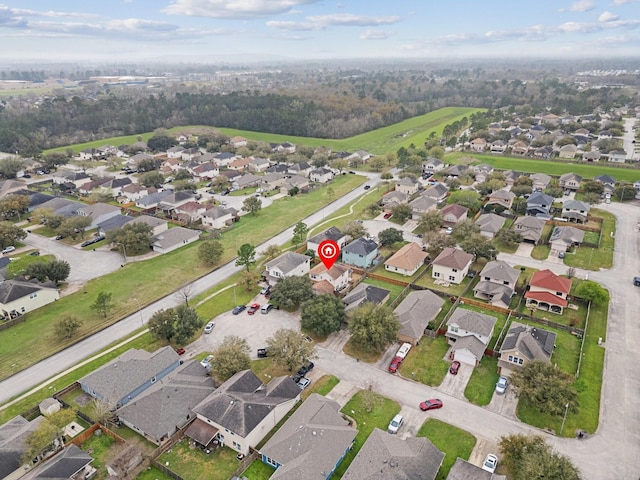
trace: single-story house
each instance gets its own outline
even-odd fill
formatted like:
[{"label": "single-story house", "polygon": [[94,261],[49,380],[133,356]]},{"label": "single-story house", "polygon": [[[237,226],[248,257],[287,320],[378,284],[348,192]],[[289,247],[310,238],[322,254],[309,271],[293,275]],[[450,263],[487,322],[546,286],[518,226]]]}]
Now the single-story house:
[{"label": "single-story house", "polygon": [[314,170],[314,166],[307,162],[297,163],[292,165],[287,169],[287,173],[291,175],[297,175],[305,177],[309,177],[310,173]]},{"label": "single-story house", "polygon": [[446,247],[436,258],[432,263],[432,277],[436,279],[457,284],[461,284],[468,273],[473,260],[473,255],[467,253],[462,250],[451,247]]},{"label": "single-story house", "polygon": [[[92,456],[74,444],[70,444],[62,450],[27,472],[24,476],[19,476],[23,480],[77,480],[95,477],[97,470],[91,464],[93,460]],[[2,477],[6,480],[11,480],[11,477]]]},{"label": "single-story house", "polygon": [[151,245],[154,251],[160,253],[167,253],[183,246],[194,242],[199,239],[201,232],[199,231],[177,226],[167,230],[153,237]]},{"label": "single-story house", "polygon": [[143,223],[148,225],[151,229],[153,236],[157,235],[167,230],[168,228],[168,223],[166,220],[151,216],[147,215],[141,215],[137,217],[134,217],[131,221],[132,224],[139,223]]},{"label": "single-story house", "polygon": [[414,345],[418,344],[424,333],[430,321],[434,320],[444,305],[444,300],[430,290],[418,290],[410,292],[402,302],[395,308],[394,312],[400,324],[400,328],[398,331],[398,339],[402,342],[407,342]]},{"label": "single-story house", "polygon": [[59,299],[59,290],[53,282],[40,283],[36,278],[27,280],[21,277],[6,280],[0,283],[0,313],[6,320],[31,311],[51,303]]},{"label": "single-story house", "polygon": [[263,462],[277,469],[270,480],[294,480],[314,478],[329,479],[346,455],[352,448],[357,432],[342,415],[338,403],[314,392],[307,399],[278,430],[260,450]]},{"label": "single-story house", "polygon": [[488,238],[493,238],[502,228],[506,222],[506,218],[496,214],[492,213],[486,213],[479,216],[475,223],[480,229],[480,234]]},{"label": "single-story house", "polygon": [[408,202],[408,195],[404,192],[397,190],[392,191],[382,196],[381,202],[382,206],[388,208],[392,208],[398,205],[405,204]]},{"label": "single-story house", "polygon": [[24,473],[22,458],[24,453],[27,449],[26,439],[37,429],[45,416],[38,416],[32,420],[28,420],[24,417],[19,415],[13,418],[0,426],[0,478],[7,480],[16,480],[22,477]]},{"label": "single-story house", "polygon": [[532,361],[539,361],[550,362],[555,347],[556,333],[542,329],[538,326],[534,326],[525,325],[513,320],[501,346],[499,353],[498,369],[500,374],[508,376],[513,372],[522,368],[528,363]]},{"label": "single-story house", "polygon": [[113,217],[112,217],[97,225],[99,235],[105,235],[109,232],[116,230],[123,227],[127,223],[128,223],[134,219],[134,217],[125,215],[119,214]]},{"label": "single-story house", "polygon": [[265,172],[270,165],[270,161],[268,159],[257,157],[250,157],[249,170],[252,172],[258,173]]},{"label": "single-story house", "polygon": [[451,359],[460,361],[462,363],[477,366],[482,358],[493,333],[497,318],[492,316],[458,307],[447,321],[447,331],[445,335],[451,348],[452,355]]},{"label": "single-story house", "polygon": [[314,236],[307,240],[307,249],[317,252],[319,246],[323,241],[327,240],[331,240],[336,242],[342,251],[347,243],[348,239],[347,235],[343,233],[336,227],[330,227],[330,228]]},{"label": "single-story house", "polygon": [[79,383],[83,391],[94,398],[102,401],[112,408],[118,408],[128,403],[138,395],[177,368],[180,364],[180,358],[172,347],[166,346],[152,352],[135,349],[130,349],[118,357],[80,379]]},{"label": "single-story house", "polygon": [[412,209],[412,215],[413,219],[419,219],[421,215],[429,211],[436,209],[438,202],[434,198],[424,195],[422,195],[410,202],[409,201],[409,205]]},{"label": "single-story house", "polygon": [[571,279],[561,277],[547,269],[535,272],[530,280],[529,289],[525,294],[527,308],[528,307],[553,313],[562,314],[563,309],[568,305],[568,297],[572,283]]},{"label": "single-story house", "polygon": [[84,206],[77,210],[77,215],[80,216],[91,217],[91,224],[84,230],[89,230],[97,227],[101,223],[115,216],[120,215],[121,211],[120,207],[118,207],[104,203],[96,203],[94,204]]},{"label": "single-story house", "polygon": [[364,283],[360,283],[343,298],[343,302],[345,303],[345,311],[347,312],[364,304],[365,303],[369,302],[377,305],[384,304],[388,301],[390,295],[390,291],[380,287]]},{"label": "single-story house", "polygon": [[344,263],[362,268],[368,268],[375,264],[375,261],[379,254],[378,245],[373,239],[358,238],[341,249],[342,259]]},{"label": "single-story house", "polygon": [[442,208],[441,212],[443,220],[443,224],[447,226],[454,226],[462,222],[467,219],[468,210],[467,208],[457,204],[449,204]]},{"label": "single-story house", "polygon": [[251,173],[248,173],[243,175],[232,180],[232,185],[233,189],[237,190],[241,190],[245,188],[249,188],[254,187],[258,185],[262,182],[265,177],[255,175]]},{"label": "single-story house", "polygon": [[517,282],[521,272],[501,260],[495,260],[487,263],[480,274],[480,280],[474,288],[474,296],[488,301],[492,305],[508,308],[512,297],[514,295]]},{"label": "single-story house", "polygon": [[402,247],[384,263],[385,267],[385,270],[401,274],[402,275],[411,276],[416,273],[419,268],[423,265],[428,256],[417,243],[411,242]]},{"label": "single-story house", "polygon": [[625,150],[613,150],[609,152],[608,156],[608,160],[609,162],[620,163],[625,163],[625,162],[627,158],[627,154]]},{"label": "single-story house", "polygon": [[144,210],[153,210],[159,207],[161,201],[173,193],[169,190],[164,190],[150,193],[139,198],[135,199],[135,206]]},{"label": "single-story house", "polygon": [[535,191],[542,191],[548,187],[551,182],[552,178],[548,175],[543,173],[536,173],[529,176],[532,181],[532,189]]},{"label": "single-story house", "polygon": [[300,389],[288,375],[274,378],[266,385],[250,370],[243,370],[235,374],[192,409],[197,418],[186,431],[186,435],[206,447],[215,439],[222,444],[242,454],[247,455],[287,414],[300,399]]},{"label": "single-story house", "polygon": [[576,246],[582,243],[584,239],[584,231],[571,226],[558,226],[553,228],[549,241],[552,251],[554,250],[559,253],[562,252],[566,252],[571,247]]},{"label": "single-story house", "polygon": [[285,252],[276,258],[268,262],[265,267],[265,271],[264,275],[269,283],[276,283],[279,279],[292,276],[303,276],[308,274],[310,270],[310,257],[294,252]]}]

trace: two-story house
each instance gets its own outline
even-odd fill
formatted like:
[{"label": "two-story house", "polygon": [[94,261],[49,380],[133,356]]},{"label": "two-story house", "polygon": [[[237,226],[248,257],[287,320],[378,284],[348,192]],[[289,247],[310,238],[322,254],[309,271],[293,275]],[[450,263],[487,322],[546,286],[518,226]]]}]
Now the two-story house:
[{"label": "two-story house", "polygon": [[514,230],[521,235],[523,241],[525,242],[537,244],[539,243],[546,223],[545,219],[539,217],[529,216],[523,216],[516,219],[513,226]]},{"label": "two-story house", "polygon": [[397,182],[395,188],[396,191],[404,192],[408,197],[418,192],[420,186],[419,182],[409,177],[404,177]]},{"label": "two-story house", "polygon": [[476,285],[474,289],[474,296],[488,301],[492,305],[508,308],[512,297],[514,294],[517,281],[521,272],[501,260],[495,260],[487,263],[480,274],[480,280]]},{"label": "two-story house", "polygon": [[586,223],[590,209],[590,204],[577,200],[571,199],[564,202],[562,208],[561,218],[564,218],[571,222],[582,223]]},{"label": "two-story house", "polygon": [[561,277],[546,269],[535,272],[530,281],[529,289],[525,294],[527,308],[528,307],[539,310],[547,311],[558,314],[562,314],[563,310],[568,304],[568,297],[572,283],[571,279]]},{"label": "two-story house", "polygon": [[548,175],[543,173],[536,173],[529,176],[532,181],[532,190],[540,192],[547,188],[551,182],[552,178]]},{"label": "two-story house", "polygon": [[468,273],[473,260],[473,255],[467,253],[462,250],[451,247],[447,247],[432,261],[432,277],[437,280],[458,284],[462,282]]},{"label": "two-story house", "polygon": [[477,366],[482,358],[493,333],[497,318],[492,316],[458,307],[449,318],[447,322],[447,332],[444,334],[451,348],[451,352],[450,359],[474,366]]},{"label": "two-story house", "polygon": [[428,255],[417,243],[411,242],[402,247],[384,263],[385,267],[385,270],[407,276],[411,276],[415,274],[419,268],[423,265]]},{"label": "two-story house", "polygon": [[424,191],[423,195],[427,197],[432,198],[438,202],[438,203],[443,202],[446,198],[449,192],[448,188],[445,184],[441,183],[436,183]]},{"label": "two-story house", "polygon": [[541,192],[533,192],[527,200],[527,215],[543,217],[550,218],[550,212],[553,202],[553,197],[549,195],[545,194]]},{"label": "two-story house", "polygon": [[298,175],[304,177],[309,177],[310,173],[314,170],[314,166],[307,162],[297,163],[292,165],[288,167],[287,173],[290,175]]},{"label": "two-story house", "polygon": [[483,138],[476,138],[470,141],[469,148],[473,151],[478,152],[482,152],[486,150],[488,144],[486,140]]},{"label": "two-story house", "polygon": [[372,266],[379,254],[378,245],[373,239],[358,238],[341,249],[342,259],[344,263],[362,268],[368,268]]},{"label": "two-story house", "polygon": [[429,211],[437,209],[438,202],[434,199],[424,195],[422,195],[410,202],[409,201],[409,205],[412,209],[412,219],[418,219],[425,213]]},{"label": "two-story house", "polygon": [[462,206],[457,204],[449,204],[442,208],[441,212],[443,220],[443,225],[448,226],[454,226],[462,222],[467,219],[468,212],[468,208]]},{"label": "two-story house", "polygon": [[531,361],[537,361],[550,362],[554,349],[556,341],[556,333],[542,329],[538,326],[533,326],[525,325],[513,320],[500,348],[500,354],[498,362],[498,372],[502,375],[508,376],[515,371],[520,370]]},{"label": "two-story house", "polygon": [[490,193],[487,197],[486,205],[498,205],[502,207],[507,210],[511,209],[515,195],[515,194],[509,191],[505,190],[497,190]]},{"label": "two-story house", "polygon": [[348,286],[351,281],[351,276],[352,270],[346,265],[339,263],[334,263],[330,269],[327,269],[323,263],[320,263],[309,271],[309,277],[314,283],[313,287],[316,293],[332,293],[342,291]]},{"label": "two-story house", "polygon": [[603,186],[603,193],[606,194],[608,193],[609,195],[613,194],[617,182],[616,178],[609,175],[600,175],[595,177],[594,176],[594,181],[600,182]]},{"label": "two-story house", "polygon": [[559,187],[563,189],[568,190],[577,191],[580,187],[582,181],[582,177],[574,173],[567,173],[559,176]]},{"label": "two-story house", "polygon": [[394,190],[383,195],[381,202],[382,206],[389,209],[402,204],[407,204],[409,196],[405,193],[398,190]]},{"label": "two-story house", "polygon": [[265,172],[270,165],[270,161],[267,159],[259,157],[250,157],[250,160],[248,168],[252,172],[258,173]]},{"label": "two-story house", "polygon": [[238,212],[234,209],[217,206],[210,209],[203,213],[201,219],[204,226],[216,229],[221,229],[232,224],[237,217]]},{"label": "two-story house", "polygon": [[41,283],[35,278],[27,280],[22,277],[16,277],[0,282],[0,318],[7,320],[34,310],[51,303],[59,299],[59,290],[53,282],[49,282]]},{"label": "two-story house", "polygon": [[286,277],[295,276],[303,276],[308,274],[310,270],[310,257],[294,252],[286,252],[267,263],[264,275],[267,281],[271,284],[277,283],[278,280]]},{"label": "two-story house", "polygon": [[120,214],[120,208],[115,206],[104,203],[97,203],[84,206],[77,210],[77,216],[91,217],[91,224],[84,230],[89,230],[97,227],[101,223]]},{"label": "two-story house", "polygon": [[445,168],[445,164],[441,160],[431,157],[426,160],[422,162],[422,173],[425,174],[430,173],[432,174],[442,170]]},{"label": "two-story house", "polygon": [[315,169],[310,171],[309,176],[310,180],[317,183],[327,183],[334,178],[334,172],[328,168],[323,167]]}]

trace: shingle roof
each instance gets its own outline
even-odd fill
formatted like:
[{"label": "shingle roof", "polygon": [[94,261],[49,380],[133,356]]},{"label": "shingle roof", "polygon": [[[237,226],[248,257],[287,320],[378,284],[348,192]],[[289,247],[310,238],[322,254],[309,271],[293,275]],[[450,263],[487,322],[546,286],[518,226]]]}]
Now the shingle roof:
[{"label": "shingle roof", "polygon": [[561,292],[568,294],[570,291],[572,281],[570,279],[558,276],[550,270],[544,269],[534,273],[530,281],[530,285]]},{"label": "shingle roof", "polygon": [[565,201],[562,206],[563,210],[569,210],[567,209],[578,210],[588,212],[589,212],[590,208],[590,206],[588,203],[577,200],[572,199],[568,199],[570,200]]},{"label": "shingle roof", "polygon": [[5,305],[11,302],[45,289],[52,290],[57,290],[56,286],[52,282],[40,283],[36,279],[26,280],[19,278],[13,278],[0,283],[0,303]]},{"label": "shingle roof", "polygon": [[554,349],[556,334],[538,327],[533,327],[513,321],[505,337],[500,352],[516,349],[526,356],[529,360],[538,360],[549,361]]},{"label": "shingle roof", "polygon": [[311,275],[319,275],[325,272],[334,280],[340,277],[346,272],[351,270],[351,268],[345,264],[335,263],[331,267],[330,269],[327,269],[324,263],[320,263],[312,268],[309,273]]},{"label": "shingle roof", "polygon": [[487,346],[474,335],[468,335],[457,339],[452,348],[453,351],[456,351],[465,349],[470,351],[478,361],[481,360],[484,355]]},{"label": "shingle roof", "polygon": [[457,458],[453,466],[450,470],[446,480],[506,480],[507,476],[493,474],[460,458]]},{"label": "shingle roof", "polygon": [[444,217],[449,214],[453,215],[457,218],[466,217],[468,210],[467,208],[457,204],[450,204],[442,208],[441,212]]},{"label": "shingle roof", "polygon": [[342,477],[343,480],[433,480],[437,474],[445,455],[426,437],[410,437],[403,439],[379,429],[375,428],[366,441]]},{"label": "shingle roof", "polygon": [[488,336],[491,334],[493,328],[497,322],[497,318],[492,316],[469,310],[462,308],[457,308],[447,321],[447,325],[456,325],[460,328],[479,335]]},{"label": "shingle roof", "polygon": [[300,389],[289,376],[273,378],[266,387],[259,378],[250,370],[245,370],[237,373],[225,382],[214,392],[210,394],[192,410],[196,413],[203,416],[245,438],[278,405],[296,398],[300,393]]},{"label": "shingle roof", "polygon": [[358,238],[344,247],[343,252],[359,255],[367,256],[378,249],[378,246],[376,242],[370,239]]},{"label": "shingle roof", "polygon": [[545,194],[541,192],[533,192],[527,200],[527,205],[545,205],[550,206],[553,202],[553,197],[549,195]]},{"label": "shingle roof", "polygon": [[409,204],[414,210],[421,211],[426,211],[433,208],[437,207],[437,201],[433,198],[428,196],[422,195],[410,202]]},{"label": "shingle roof", "polygon": [[266,264],[267,269],[272,270],[270,269],[278,268],[284,274],[286,274],[304,263],[310,261],[310,257],[305,255],[293,252],[286,252],[273,260],[272,260]]},{"label": "shingle roof", "polygon": [[446,247],[436,258],[433,262],[433,264],[450,268],[454,268],[460,270],[464,269],[473,259],[474,256],[456,248],[450,247]]},{"label": "shingle roof", "polygon": [[203,216],[208,217],[215,219],[224,217],[228,215],[233,215],[236,213],[235,209],[227,208],[216,206],[204,212]]},{"label": "shingle roof", "polygon": [[152,244],[161,248],[166,248],[192,239],[199,236],[202,232],[178,226],[167,230],[153,237]]},{"label": "shingle roof", "polygon": [[479,216],[475,223],[475,224],[479,226],[481,231],[489,232],[494,234],[498,232],[503,226],[506,221],[506,218],[493,213],[487,213]]},{"label": "shingle roof", "polygon": [[325,240],[332,240],[337,242],[346,236],[336,227],[330,227],[330,228],[314,236],[307,241],[311,243],[318,244]]},{"label": "shingle roof", "polygon": [[439,198],[446,194],[449,190],[448,189],[445,185],[441,183],[437,183],[426,190],[423,194],[423,195],[434,198]]},{"label": "shingle roof", "polygon": [[506,262],[499,260],[495,260],[487,263],[480,273],[480,278],[489,277],[495,281],[507,281],[511,283],[515,283],[519,277],[520,271],[512,267]]},{"label": "shingle roof", "polygon": [[418,339],[422,337],[429,322],[437,316],[444,303],[443,299],[429,290],[411,291],[404,300],[396,307],[394,311],[401,326],[398,333],[409,337]]},{"label": "shingle roof", "polygon": [[360,283],[348,294],[343,298],[343,302],[345,303],[347,311],[357,307],[366,302],[377,304],[380,304],[390,293],[390,291],[373,285],[369,285],[364,283]]},{"label": "shingle roof", "polygon": [[127,223],[133,220],[135,218],[133,217],[119,214],[106,220],[98,224],[99,229],[106,232],[120,228]]},{"label": "shingle roof", "polygon": [[400,269],[411,271],[424,262],[428,255],[424,252],[418,244],[412,242],[405,245],[397,252],[385,262],[385,265],[396,267]]},{"label": "shingle roof", "polygon": [[554,228],[550,237],[550,243],[557,242],[562,242],[569,246],[578,243],[582,243],[584,236],[584,231],[574,227],[567,226],[565,227],[554,227]]},{"label": "shingle roof", "polygon": [[79,380],[80,384],[100,394],[104,400],[113,405],[142,385],[171,366],[178,363],[179,357],[172,347],[167,346],[159,349],[154,352],[148,352],[144,350],[132,349]]},{"label": "shingle roof", "polygon": [[81,470],[87,465],[93,461],[92,456],[73,444],[69,444],[63,451],[47,461],[41,467],[37,468],[23,477],[26,480],[38,480],[42,479],[55,480],[69,479]]},{"label": "shingle roof", "polygon": [[326,478],[352,443],[357,433],[356,429],[350,427],[339,411],[340,407],[338,403],[314,393],[305,401],[262,448],[261,453],[277,462],[281,465],[270,478],[274,480],[299,480],[305,478]]}]

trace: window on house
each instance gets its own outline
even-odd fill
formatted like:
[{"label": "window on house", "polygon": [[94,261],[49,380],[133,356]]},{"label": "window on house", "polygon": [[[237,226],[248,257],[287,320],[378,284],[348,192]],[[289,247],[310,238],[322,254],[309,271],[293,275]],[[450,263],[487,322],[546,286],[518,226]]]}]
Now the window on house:
[{"label": "window on house", "polygon": [[21,312],[23,313],[27,312],[26,311],[25,307],[21,307]]},{"label": "window on house", "polygon": [[449,281],[454,281],[456,280],[455,276],[450,275],[448,278],[449,278]]},{"label": "window on house", "polygon": [[490,281],[490,277],[484,277],[485,282],[486,281]]},{"label": "window on house", "polygon": [[266,462],[267,463],[272,466],[277,468],[278,467],[278,463],[274,460],[270,458],[265,456],[264,459]]},{"label": "window on house", "polygon": [[33,293],[30,295],[31,300],[32,299],[37,297],[37,292]]},{"label": "window on house", "polygon": [[233,444],[233,448],[239,450],[242,448],[240,444],[234,441],[232,442]]},{"label": "window on house", "polygon": [[454,268],[452,268],[452,271],[455,272],[453,273],[458,272],[458,270]]},{"label": "window on house", "polygon": [[503,281],[504,286],[505,285],[509,285],[509,281]]},{"label": "window on house", "polygon": [[563,295],[562,292],[556,292],[557,297],[558,296],[562,296]]},{"label": "window on house", "polygon": [[519,358],[518,360],[518,364],[522,365],[523,363],[523,359]]},{"label": "window on house", "polygon": [[433,276],[436,277],[440,277],[440,273],[438,272],[433,272]]},{"label": "window on house", "polygon": [[515,361],[513,359],[515,358],[511,355],[508,356],[508,361],[511,362]]},{"label": "window on house", "polygon": [[450,331],[454,333],[457,333],[458,331],[458,326],[454,325],[450,325]]}]

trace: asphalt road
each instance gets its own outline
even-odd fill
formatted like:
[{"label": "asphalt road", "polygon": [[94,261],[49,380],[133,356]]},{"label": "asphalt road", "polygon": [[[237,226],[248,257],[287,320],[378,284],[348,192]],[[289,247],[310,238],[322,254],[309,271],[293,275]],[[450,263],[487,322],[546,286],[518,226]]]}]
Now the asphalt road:
[{"label": "asphalt road", "polygon": [[[140,328],[157,310],[175,307],[183,301],[179,295],[170,294],[98,333],[0,382],[0,403],[3,403],[76,364],[81,359],[88,357]],[[191,295],[197,295],[207,290],[241,270],[241,267],[235,267],[235,262],[231,261],[205,276],[191,283],[189,289]],[[310,226],[320,222],[342,207],[351,203],[367,191],[360,186],[301,221]],[[290,241],[293,235],[293,227],[291,227],[255,248],[260,253],[269,245],[282,245]],[[73,256],[80,253],[88,255],[86,268],[92,268],[96,261],[91,261],[91,255],[98,252],[83,252],[73,249]],[[369,185],[379,182],[379,174],[369,174]],[[65,250],[60,250],[61,257],[67,259],[69,252]],[[36,239],[37,235],[29,235]]]}]

